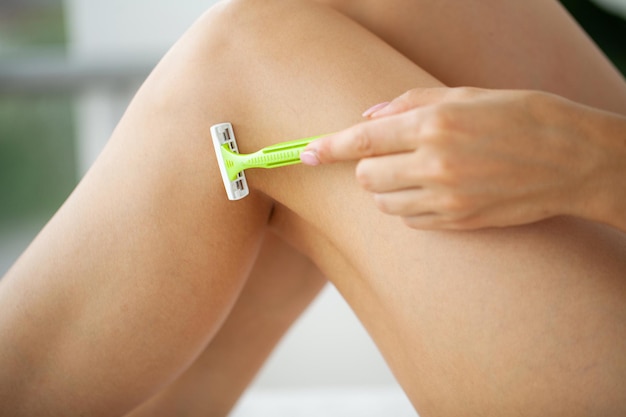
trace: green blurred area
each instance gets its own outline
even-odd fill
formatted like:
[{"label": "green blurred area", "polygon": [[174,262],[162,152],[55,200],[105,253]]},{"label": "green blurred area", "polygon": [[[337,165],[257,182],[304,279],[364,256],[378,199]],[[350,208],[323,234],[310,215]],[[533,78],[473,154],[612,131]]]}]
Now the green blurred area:
[{"label": "green blurred area", "polygon": [[[64,45],[66,41],[63,9],[61,0],[57,1],[51,1],[44,5],[26,7],[18,7],[2,8],[0,11],[0,45],[6,44],[8,48],[19,51],[20,47],[45,46],[55,46]],[[5,58],[1,54],[0,58]],[[5,55],[6,51],[2,53]]]},{"label": "green blurred area", "polygon": [[76,173],[72,117],[72,103],[69,97],[52,97],[0,97],[0,225],[12,221],[35,217],[39,218],[48,217],[62,202],[76,183]]},{"label": "green blurred area", "polygon": [[[73,104],[69,95],[0,96],[0,227],[5,230],[13,224],[35,219],[41,221],[49,217],[58,208],[77,182],[72,108]],[[30,48],[48,48],[63,49],[66,39],[62,4],[61,0],[39,5],[1,8],[0,17],[0,60],[6,60],[21,54]]]},{"label": "green blurred area", "polygon": [[[71,97],[56,95],[43,96],[0,97],[0,226],[26,219],[36,218],[45,219],[51,215],[71,191],[77,181]],[[66,43],[62,1],[48,2],[45,6],[21,7],[0,12],[0,60],[10,58],[26,48],[47,46],[62,47]],[[626,48],[623,44],[626,37],[626,22],[585,0],[563,0],[562,2],[620,69],[626,75]]]}]

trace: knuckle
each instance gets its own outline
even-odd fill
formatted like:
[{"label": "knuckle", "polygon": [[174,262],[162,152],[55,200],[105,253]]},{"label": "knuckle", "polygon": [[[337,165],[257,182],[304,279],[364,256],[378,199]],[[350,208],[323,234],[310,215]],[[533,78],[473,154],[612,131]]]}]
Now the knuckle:
[{"label": "knuckle", "polygon": [[441,185],[450,186],[457,186],[456,167],[453,161],[448,157],[444,155],[437,155],[432,157],[424,168],[425,172],[424,173],[425,177],[430,181]]},{"label": "knuckle", "polygon": [[450,221],[449,222],[449,227],[455,230],[464,231],[474,230],[479,229],[485,227],[481,221],[478,216],[463,216]]},{"label": "knuckle", "polygon": [[428,231],[441,229],[441,223],[433,216],[411,216],[407,217],[402,217],[403,223],[410,228],[418,230],[423,230]]},{"label": "knuckle", "polygon": [[416,100],[421,97],[424,93],[424,89],[413,88],[415,89],[408,90],[404,95],[404,96],[408,101],[412,101]]},{"label": "knuckle", "polygon": [[410,200],[400,198],[396,195],[383,193],[376,193],[375,196],[375,202],[378,209],[382,212],[386,214],[393,215],[407,215],[412,212],[412,205]]},{"label": "knuckle", "polygon": [[355,129],[354,136],[354,146],[356,150],[361,157],[367,157],[372,156],[375,152],[374,142],[372,137],[369,131],[362,126]]},{"label": "knuckle", "polygon": [[474,230],[485,227],[484,223],[479,219],[481,218],[474,216],[476,217],[467,217],[462,219],[457,222],[459,226],[462,230]]},{"label": "knuckle", "polygon": [[470,199],[465,196],[458,193],[449,193],[441,199],[440,204],[443,212],[447,213],[448,217],[455,220],[461,219],[469,213],[471,206]]},{"label": "knuckle", "polygon": [[315,151],[319,159],[322,163],[326,163],[331,162],[334,160],[332,148],[332,141],[325,138],[321,138],[323,139],[318,140]]},{"label": "knuckle", "polygon": [[435,106],[432,110],[430,116],[427,120],[426,126],[428,130],[436,135],[440,135],[446,132],[454,130],[457,124],[458,117],[458,112],[455,105],[445,103]]},{"label": "knuckle", "polygon": [[402,220],[404,224],[410,228],[415,229],[422,229],[424,228],[423,221],[419,221],[419,217],[403,217]]},{"label": "knuckle", "polygon": [[470,230],[470,228],[466,228],[463,224],[455,221],[450,221],[442,223],[441,228],[445,230],[454,231],[461,231]]},{"label": "knuckle", "polygon": [[403,220],[406,225],[414,229],[429,230],[438,230],[461,231],[475,230],[484,227],[476,216],[455,216],[443,213],[437,213],[436,215],[426,216],[422,216],[404,217]]},{"label": "knuckle", "polygon": [[394,211],[389,199],[386,198],[384,194],[376,194],[374,195],[374,199],[377,209],[386,214],[394,214]]},{"label": "knuckle", "polygon": [[481,90],[475,87],[464,86],[462,87],[457,87],[452,89],[452,98],[459,100],[464,100],[472,98],[480,94]]},{"label": "knuckle", "polygon": [[369,191],[373,190],[374,184],[373,179],[369,167],[369,163],[367,159],[362,159],[357,165],[355,172],[355,176],[358,183],[365,189]]},{"label": "knuckle", "polygon": [[545,119],[547,114],[551,114],[551,108],[554,103],[555,97],[541,92],[531,90],[531,91],[518,92],[519,96],[519,102],[522,103],[523,107],[536,123],[542,123]]},{"label": "knuckle", "polygon": [[393,100],[392,104],[395,110],[399,112],[404,112],[412,109],[419,103],[423,100],[424,94],[428,94],[424,89],[420,88],[415,88],[407,91]]},{"label": "knuckle", "polygon": [[407,110],[411,105],[418,97],[421,92],[417,89],[412,89],[407,91],[401,95],[394,101],[398,102],[393,104],[397,106],[398,110]]},{"label": "knuckle", "polygon": [[376,203],[376,207],[382,212],[386,214],[395,215],[400,214],[401,210],[398,210],[398,206],[397,202],[393,201],[387,194],[379,193],[374,195],[374,200]]},{"label": "knuckle", "polygon": [[394,169],[390,170],[389,174],[393,183],[397,184],[401,184],[408,187],[413,186],[418,186],[422,168],[416,158],[412,158],[402,163],[397,165]]}]

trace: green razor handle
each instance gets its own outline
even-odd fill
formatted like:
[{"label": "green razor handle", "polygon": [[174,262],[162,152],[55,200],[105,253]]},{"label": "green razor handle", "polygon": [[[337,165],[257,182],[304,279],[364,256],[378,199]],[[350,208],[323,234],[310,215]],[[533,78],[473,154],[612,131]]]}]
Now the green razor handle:
[{"label": "green razor handle", "polygon": [[266,147],[252,154],[241,154],[233,152],[228,144],[221,145],[221,152],[222,156],[229,180],[234,181],[240,172],[250,168],[264,168],[268,169],[291,165],[300,163],[300,155],[305,147],[314,140],[323,137],[324,135],[316,136],[280,143]]}]

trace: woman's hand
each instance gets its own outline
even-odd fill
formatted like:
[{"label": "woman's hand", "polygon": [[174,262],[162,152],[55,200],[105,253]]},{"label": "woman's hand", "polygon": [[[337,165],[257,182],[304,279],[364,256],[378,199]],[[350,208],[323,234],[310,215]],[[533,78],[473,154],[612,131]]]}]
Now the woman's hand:
[{"label": "woman's hand", "polygon": [[420,229],[471,229],[525,224],[557,215],[573,215],[612,224],[626,231],[626,120],[616,115],[589,108],[556,96],[539,92],[482,90],[470,88],[411,90],[368,116],[371,120],[311,143],[303,153],[302,160],[312,165],[359,159],[356,175],[361,185],[374,194],[377,205],[383,212],[401,217],[409,226]]}]

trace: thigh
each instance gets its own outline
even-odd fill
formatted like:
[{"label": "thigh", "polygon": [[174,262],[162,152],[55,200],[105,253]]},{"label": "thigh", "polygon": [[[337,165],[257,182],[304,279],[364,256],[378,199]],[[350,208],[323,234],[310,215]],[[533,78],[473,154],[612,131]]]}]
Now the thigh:
[{"label": "thigh", "polygon": [[522,2],[513,0],[472,0],[460,2],[452,0],[435,1],[423,0],[395,0],[384,2],[373,0],[315,0],[332,6],[370,30],[413,61],[450,86],[474,86],[490,88],[507,88],[534,89],[552,92],[586,104],[626,114],[626,88],[621,76],[556,0],[531,0]]},{"label": "thigh", "polygon": [[131,417],[154,416],[227,416],[239,397],[288,328],[318,293],[326,281],[317,268],[304,256],[272,233],[268,232],[251,273],[232,310],[218,332],[202,353],[187,370],[168,387],[127,416]]}]

